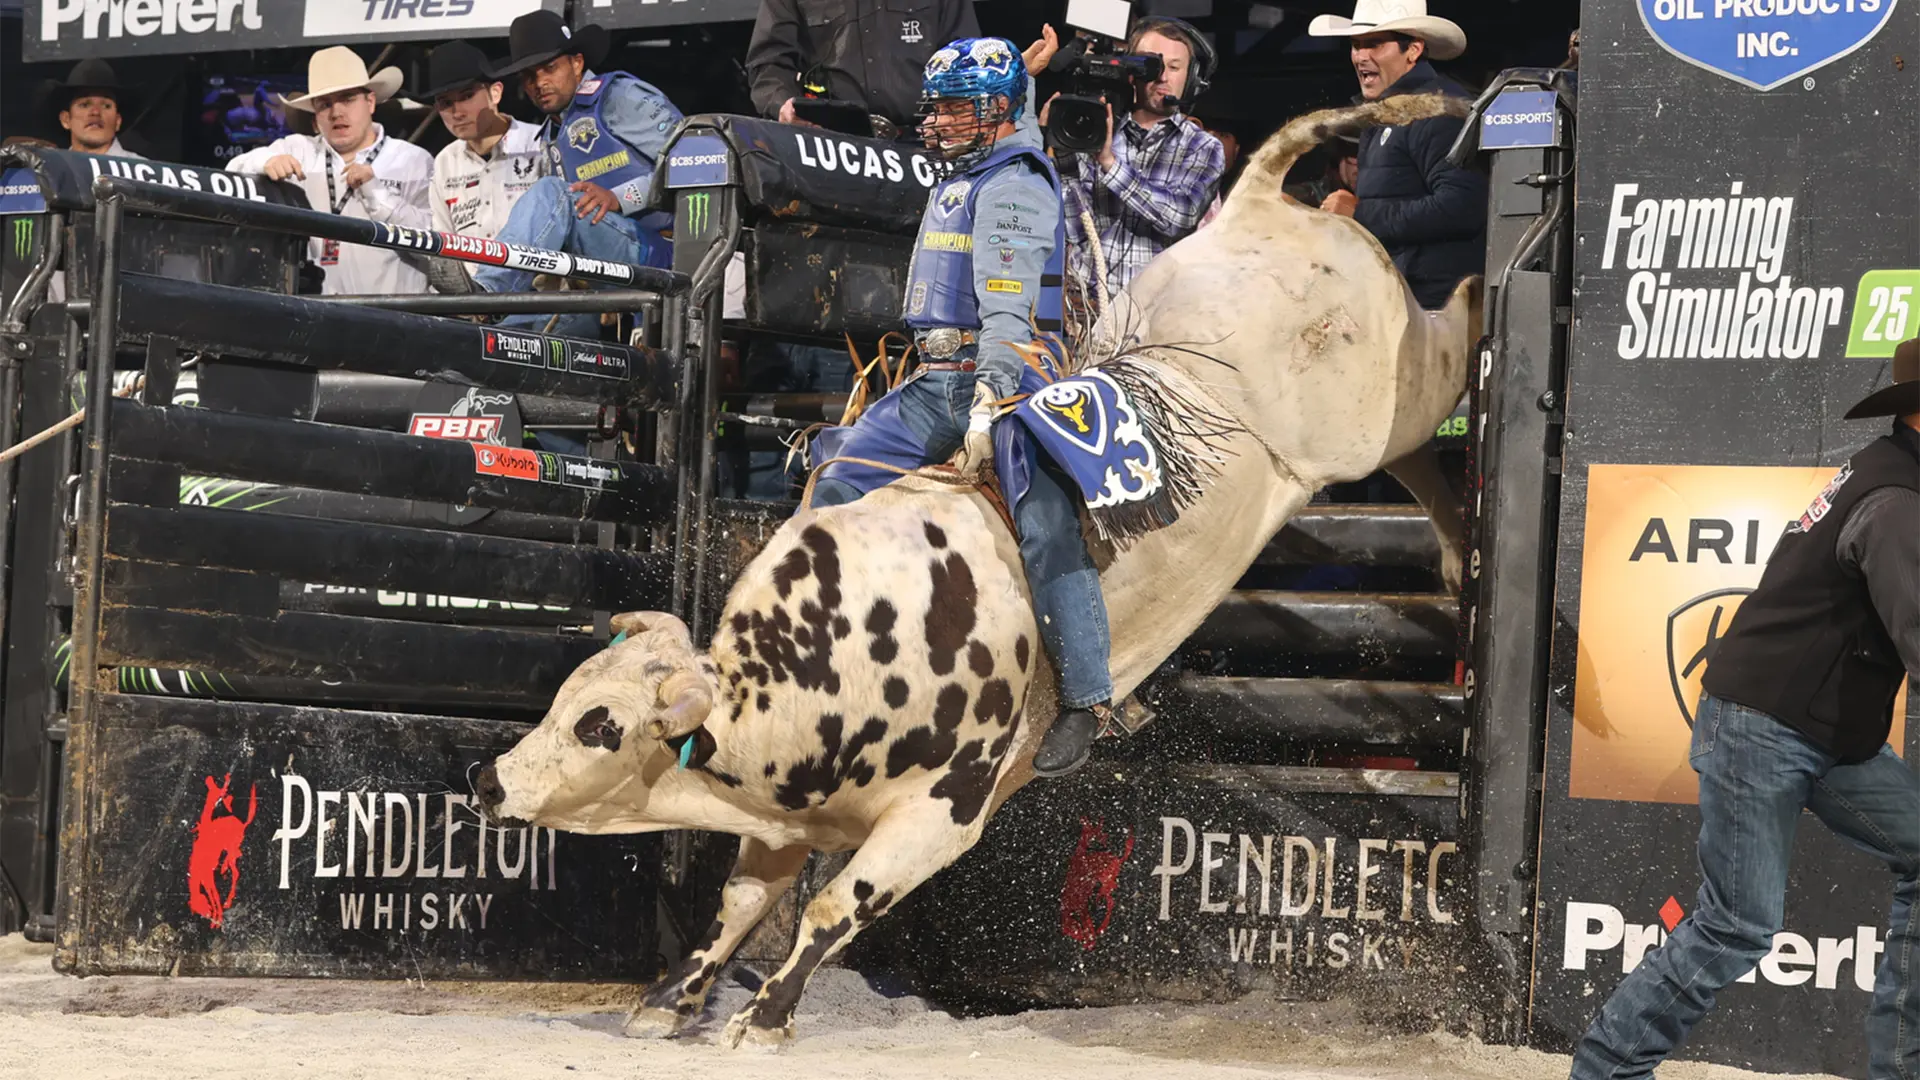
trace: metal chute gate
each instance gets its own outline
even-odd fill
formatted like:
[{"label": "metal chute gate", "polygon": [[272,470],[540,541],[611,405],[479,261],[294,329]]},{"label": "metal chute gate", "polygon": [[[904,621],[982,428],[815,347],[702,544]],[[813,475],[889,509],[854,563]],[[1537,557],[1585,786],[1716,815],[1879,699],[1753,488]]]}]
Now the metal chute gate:
[{"label": "metal chute gate", "polygon": [[[23,774],[42,783],[5,807],[8,864],[34,873],[9,880],[38,937],[57,936],[64,971],[260,974],[513,974],[641,978],[652,973],[660,845],[652,838],[580,843],[545,829],[489,829],[467,802],[466,771],[512,744],[574,666],[604,646],[611,612],[674,606],[676,524],[693,516],[673,478],[684,372],[675,339],[691,283],[683,275],[637,267],[576,264],[571,272],[623,288],[567,297],[317,298],[288,295],[295,255],[310,235],[434,254],[447,238],[109,175],[87,182],[87,158],[50,152],[26,157],[47,197],[46,231],[91,236],[67,247],[68,303],[44,305],[6,344],[19,351],[23,424],[36,428],[86,403],[82,429],[20,463],[9,586],[8,795]],[[627,345],[582,341],[394,310],[530,311],[645,309],[659,316]],[[166,272],[172,245],[251,250],[269,273]],[[557,450],[506,444],[524,415]],[[189,362],[195,405],[173,403]],[[518,258],[526,253],[458,245],[480,258]],[[604,927],[591,946],[571,927],[582,921]]]}]

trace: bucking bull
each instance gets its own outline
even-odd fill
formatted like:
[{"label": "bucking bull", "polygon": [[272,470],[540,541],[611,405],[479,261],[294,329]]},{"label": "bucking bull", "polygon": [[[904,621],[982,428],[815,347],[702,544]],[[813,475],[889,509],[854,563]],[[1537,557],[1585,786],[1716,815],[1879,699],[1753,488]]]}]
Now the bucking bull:
[{"label": "bucking bull", "polygon": [[[489,816],[595,835],[692,828],[739,834],[740,852],[708,936],[643,997],[624,1026],[629,1036],[671,1036],[696,1016],[733,950],[791,884],[811,851],[855,851],[845,869],[806,906],[795,951],[724,1030],[728,1044],[790,1040],[796,1004],[811,973],[892,906],[975,844],[992,812],[1032,777],[1028,761],[1057,708],[1014,535],[979,492],[918,476],[903,478],[849,505],[795,514],[733,586],[707,655],[673,615],[629,612],[613,620],[626,637],[572,673],[540,726],[478,775],[475,791]],[[1478,324],[1479,280],[1464,282],[1442,312],[1422,312],[1381,245],[1353,220],[1306,208],[1281,194],[1281,182],[1298,155],[1334,136],[1465,109],[1463,103],[1431,96],[1403,96],[1292,120],[1255,154],[1216,222],[1157,257],[1093,328],[1092,342],[1186,343],[1177,349],[1138,344],[1120,351],[1182,397],[1233,419],[1210,482],[1170,524],[1099,556],[1110,623],[1116,700],[1126,695],[1199,625],[1277,532],[1324,484],[1363,477],[1422,448],[1460,397]],[[1460,525],[1434,469],[1403,473],[1428,505],[1456,583]]]}]

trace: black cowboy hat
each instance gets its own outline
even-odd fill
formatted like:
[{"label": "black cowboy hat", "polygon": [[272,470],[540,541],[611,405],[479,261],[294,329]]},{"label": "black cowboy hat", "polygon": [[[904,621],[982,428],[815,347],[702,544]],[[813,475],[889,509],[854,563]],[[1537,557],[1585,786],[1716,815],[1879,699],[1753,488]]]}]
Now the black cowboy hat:
[{"label": "black cowboy hat", "polygon": [[509,31],[510,56],[499,66],[490,68],[489,73],[498,80],[549,62],[558,56],[576,53],[583,55],[587,67],[594,68],[604,59],[610,44],[608,32],[595,24],[570,29],[558,13],[541,9],[514,18]]},{"label": "black cowboy hat", "polygon": [[415,92],[414,96],[429,102],[441,94],[474,86],[490,84],[499,80],[491,73],[491,61],[479,48],[464,40],[457,40],[433,49],[428,61],[428,87]]},{"label": "black cowboy hat", "polygon": [[115,100],[124,113],[135,100],[132,88],[120,83],[114,70],[106,61],[95,58],[81,60],[72,68],[64,80],[47,79],[42,81],[38,92],[44,109],[55,113],[67,109],[74,99],[88,92],[104,92]]},{"label": "black cowboy hat", "polygon": [[1891,366],[1893,383],[1874,392],[1852,407],[1845,415],[1846,419],[1907,415],[1920,412],[1920,337],[1908,340],[1897,347]]}]

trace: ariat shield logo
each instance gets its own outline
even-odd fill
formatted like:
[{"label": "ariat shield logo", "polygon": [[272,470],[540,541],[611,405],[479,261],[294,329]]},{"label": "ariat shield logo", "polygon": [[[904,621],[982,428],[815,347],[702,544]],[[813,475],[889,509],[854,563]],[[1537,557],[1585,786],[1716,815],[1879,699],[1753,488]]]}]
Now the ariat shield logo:
[{"label": "ariat shield logo", "polygon": [[35,220],[26,216],[13,219],[12,231],[13,255],[24,260],[32,255],[34,246]]},{"label": "ariat shield logo", "polygon": [[704,237],[709,230],[711,223],[711,192],[693,192],[685,197],[685,206],[688,235],[695,239]]},{"label": "ariat shield logo", "polygon": [[1753,591],[1747,588],[1724,588],[1696,596],[1672,612],[1667,618],[1666,649],[1667,671],[1676,706],[1688,727],[1694,724],[1694,708],[1699,698],[1705,667],[1743,599]]}]

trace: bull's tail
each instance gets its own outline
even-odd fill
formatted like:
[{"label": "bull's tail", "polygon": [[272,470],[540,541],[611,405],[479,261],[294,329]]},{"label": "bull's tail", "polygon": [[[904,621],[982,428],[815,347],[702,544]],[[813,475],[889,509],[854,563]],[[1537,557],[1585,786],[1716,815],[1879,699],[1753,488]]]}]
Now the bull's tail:
[{"label": "bull's tail", "polygon": [[1352,136],[1372,126],[1405,124],[1442,115],[1465,117],[1471,104],[1460,98],[1431,93],[1399,95],[1357,106],[1316,111],[1291,120],[1261,146],[1249,160],[1240,185],[1277,189],[1297,159],[1313,148],[1337,136]]}]

